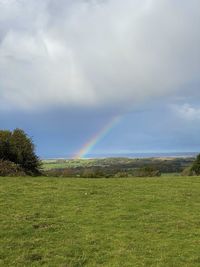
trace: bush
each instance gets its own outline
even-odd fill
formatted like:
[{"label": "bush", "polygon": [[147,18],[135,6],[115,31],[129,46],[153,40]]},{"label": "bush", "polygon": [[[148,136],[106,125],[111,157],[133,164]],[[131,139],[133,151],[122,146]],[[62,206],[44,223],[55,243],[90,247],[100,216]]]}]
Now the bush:
[{"label": "bush", "polygon": [[77,175],[76,170],[65,168],[63,169],[52,169],[43,171],[42,173],[44,176],[53,177],[76,177]]},{"label": "bush", "polygon": [[192,165],[193,166],[190,166],[184,169],[181,174],[184,176],[187,176],[200,175],[200,153],[196,158]]},{"label": "bush", "polygon": [[24,176],[26,175],[22,168],[18,165],[10,161],[2,160],[0,160],[0,176]]},{"label": "bush", "polygon": [[90,168],[86,168],[80,173],[80,177],[87,178],[100,178],[105,176],[103,172],[101,170]]},{"label": "bush", "polygon": [[195,175],[194,170],[193,172],[191,167],[188,167],[184,169],[181,174],[183,176],[190,176]]},{"label": "bush", "polygon": [[125,178],[130,176],[130,174],[129,173],[124,171],[125,172],[118,172],[113,176],[116,178]]},{"label": "bush", "polygon": [[143,177],[157,177],[161,176],[161,172],[158,170],[152,167],[148,166],[144,167],[143,167],[135,171],[135,172],[134,176]]},{"label": "bush", "polygon": [[200,175],[200,153],[196,158],[196,159],[193,164],[191,168],[191,172],[195,175]]}]

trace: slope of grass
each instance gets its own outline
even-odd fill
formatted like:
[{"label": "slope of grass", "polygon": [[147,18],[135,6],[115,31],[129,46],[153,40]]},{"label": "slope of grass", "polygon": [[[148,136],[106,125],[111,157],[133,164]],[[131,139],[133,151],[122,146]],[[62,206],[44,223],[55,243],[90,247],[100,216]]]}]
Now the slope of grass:
[{"label": "slope of grass", "polygon": [[107,266],[111,267],[154,266],[200,266],[200,177],[161,177],[160,178],[120,179],[85,179],[43,178],[0,178],[0,203],[1,207],[0,220],[0,266],[50,266],[80,267],[85,266],[90,267]]}]

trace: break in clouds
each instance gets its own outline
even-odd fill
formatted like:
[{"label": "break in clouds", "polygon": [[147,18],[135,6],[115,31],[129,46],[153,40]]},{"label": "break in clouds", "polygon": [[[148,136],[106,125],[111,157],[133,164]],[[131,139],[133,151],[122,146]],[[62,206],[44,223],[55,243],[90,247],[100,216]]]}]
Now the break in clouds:
[{"label": "break in clouds", "polygon": [[97,1],[45,0],[41,1],[31,0],[0,0],[0,109],[31,109],[46,108],[54,106],[88,106],[92,107],[133,105],[139,102],[161,96],[172,96],[188,94],[191,85],[198,85],[200,81],[199,71],[200,67],[200,0],[107,0]]}]

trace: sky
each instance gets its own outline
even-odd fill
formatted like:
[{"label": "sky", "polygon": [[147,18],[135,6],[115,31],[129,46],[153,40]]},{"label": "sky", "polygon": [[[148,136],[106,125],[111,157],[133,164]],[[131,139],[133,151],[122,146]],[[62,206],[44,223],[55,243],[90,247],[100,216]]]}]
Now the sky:
[{"label": "sky", "polygon": [[[151,152],[200,152],[200,30],[200,0],[194,0],[48,0],[0,0],[0,129],[7,129],[22,128],[31,136],[36,146],[36,151],[40,157],[45,158],[75,156],[85,147],[85,153],[95,154]],[[81,156],[87,156],[84,152]]]}]

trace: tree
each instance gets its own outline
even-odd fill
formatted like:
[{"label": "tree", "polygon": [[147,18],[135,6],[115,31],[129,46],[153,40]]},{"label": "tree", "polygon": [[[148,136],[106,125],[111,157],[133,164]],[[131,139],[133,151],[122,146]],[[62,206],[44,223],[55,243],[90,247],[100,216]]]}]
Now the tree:
[{"label": "tree", "polygon": [[4,160],[8,160],[17,164],[21,167],[22,167],[25,172],[29,174],[35,174],[39,173],[40,162],[39,159],[35,153],[35,148],[31,138],[27,136],[27,135],[23,130],[19,129],[15,129],[13,132],[7,131],[0,131],[0,159]]},{"label": "tree", "polygon": [[10,131],[4,130],[6,131],[0,131],[0,159],[5,160],[10,160],[11,155],[9,154],[11,153],[10,150],[10,140],[12,133]]}]

